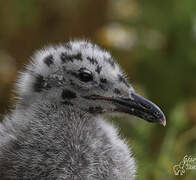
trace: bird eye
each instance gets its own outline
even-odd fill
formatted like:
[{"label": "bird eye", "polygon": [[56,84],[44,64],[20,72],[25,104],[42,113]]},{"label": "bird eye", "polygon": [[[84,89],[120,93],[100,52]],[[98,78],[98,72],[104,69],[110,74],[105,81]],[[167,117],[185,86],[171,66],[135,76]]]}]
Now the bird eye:
[{"label": "bird eye", "polygon": [[81,68],[79,71],[79,79],[84,82],[88,82],[93,80],[93,77],[92,72],[85,68]]}]

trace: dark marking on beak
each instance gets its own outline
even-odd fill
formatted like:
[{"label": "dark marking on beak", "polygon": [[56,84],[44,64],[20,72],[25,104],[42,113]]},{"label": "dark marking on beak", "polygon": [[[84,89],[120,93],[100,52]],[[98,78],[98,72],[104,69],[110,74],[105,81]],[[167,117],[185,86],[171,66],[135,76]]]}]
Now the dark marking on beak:
[{"label": "dark marking on beak", "polygon": [[158,123],[164,126],[166,126],[166,120],[165,116],[159,107],[150,101],[139,95],[135,93],[132,93],[132,99],[120,98],[115,98],[114,101],[117,105],[117,110],[134,115],[143,119],[149,122],[156,123]]},{"label": "dark marking on beak", "polygon": [[141,96],[137,94],[132,92],[131,95],[132,98],[113,97],[106,97],[95,95],[89,96],[84,98],[95,100],[102,100],[109,101],[115,104],[116,106],[116,107],[115,111],[127,113],[141,118],[149,122],[154,123],[158,123],[164,126],[166,126],[166,120],[165,116],[159,107],[150,101]]}]

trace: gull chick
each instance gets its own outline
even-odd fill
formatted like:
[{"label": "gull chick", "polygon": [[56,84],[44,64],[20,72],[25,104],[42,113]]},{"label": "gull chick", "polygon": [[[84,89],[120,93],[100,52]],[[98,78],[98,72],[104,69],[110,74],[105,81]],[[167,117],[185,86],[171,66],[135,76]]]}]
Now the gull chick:
[{"label": "gull chick", "polygon": [[0,126],[0,180],[19,180],[23,179],[32,180],[115,180],[131,180],[135,179],[136,171],[135,162],[129,149],[124,140],[119,137],[117,129],[102,117],[103,113],[122,112],[139,117],[149,122],[159,123],[165,126],[166,122],[165,116],[159,108],[153,103],[137,94],[127,80],[123,72],[117,63],[109,53],[98,46],[87,41],[72,41],[56,46],[47,47],[35,53],[30,62],[26,67],[25,71],[21,73],[17,83],[18,101],[14,110],[8,115],[4,119]]}]

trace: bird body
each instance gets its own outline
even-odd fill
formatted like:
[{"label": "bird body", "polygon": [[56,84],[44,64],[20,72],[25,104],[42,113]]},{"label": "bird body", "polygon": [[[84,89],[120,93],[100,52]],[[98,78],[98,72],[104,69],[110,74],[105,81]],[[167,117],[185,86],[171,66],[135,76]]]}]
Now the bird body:
[{"label": "bird body", "polygon": [[97,46],[85,41],[72,41],[56,47],[49,47],[37,52],[18,80],[17,91],[19,95],[19,99],[14,110],[8,115],[4,119],[0,126],[0,179],[34,179],[83,180],[134,180],[136,172],[135,162],[125,141],[119,137],[117,129],[102,117],[103,113],[118,111],[136,115],[152,122],[165,123],[164,115],[158,107],[137,95],[124,76],[121,70],[109,53],[101,49]]},{"label": "bird body", "polygon": [[[1,143],[0,165],[1,169],[0,174],[1,179],[60,179],[83,179],[87,180],[102,179],[120,179],[125,180],[131,179],[135,173],[135,169],[134,160],[130,156],[129,150],[123,141],[119,139],[116,129],[100,117],[94,117],[91,115],[80,111],[70,106],[66,107],[46,101],[40,99],[40,101],[27,110],[17,110],[13,112],[14,118],[14,122],[11,117],[6,120],[2,126],[0,131]],[[29,122],[23,122],[22,119],[27,119]]]}]

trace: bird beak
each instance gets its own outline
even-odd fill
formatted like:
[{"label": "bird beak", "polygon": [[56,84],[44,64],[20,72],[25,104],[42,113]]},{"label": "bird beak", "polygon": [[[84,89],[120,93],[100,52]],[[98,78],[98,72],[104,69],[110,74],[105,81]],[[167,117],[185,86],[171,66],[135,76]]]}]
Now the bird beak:
[{"label": "bird beak", "polygon": [[131,92],[131,98],[113,97],[105,97],[98,95],[84,96],[84,98],[89,99],[96,100],[100,100],[109,101],[115,104],[116,108],[113,110],[115,111],[127,113],[141,118],[149,122],[156,123],[158,123],[164,126],[166,126],[166,120],[165,116],[159,107],[150,101],[141,96],[134,92]]},{"label": "bird beak", "polygon": [[141,118],[149,122],[156,123],[158,123],[164,126],[166,126],[166,119],[163,113],[159,107],[150,101],[139,95],[134,92],[132,92],[131,96],[132,98],[130,99],[118,97],[117,98],[113,98],[113,102],[117,105],[117,109],[116,110],[120,112],[124,112]]}]

